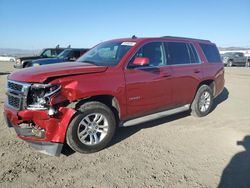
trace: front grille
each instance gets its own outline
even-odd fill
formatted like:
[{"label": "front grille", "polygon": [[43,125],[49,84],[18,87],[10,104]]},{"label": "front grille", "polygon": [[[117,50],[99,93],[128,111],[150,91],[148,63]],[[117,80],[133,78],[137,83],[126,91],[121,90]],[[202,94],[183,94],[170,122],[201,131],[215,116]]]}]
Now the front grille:
[{"label": "front grille", "polygon": [[18,109],[18,111],[21,107],[21,98],[15,96],[9,95],[8,98],[8,104],[16,109]]},{"label": "front grille", "polygon": [[15,82],[10,82],[9,80],[8,85],[8,89],[10,89],[16,91],[20,91],[21,92],[23,87],[24,86],[20,84]]},{"label": "front grille", "polygon": [[7,101],[9,106],[15,109],[20,110],[24,109],[27,101],[28,89],[29,91],[30,84],[22,83],[8,80],[7,87],[7,93],[8,97]]}]

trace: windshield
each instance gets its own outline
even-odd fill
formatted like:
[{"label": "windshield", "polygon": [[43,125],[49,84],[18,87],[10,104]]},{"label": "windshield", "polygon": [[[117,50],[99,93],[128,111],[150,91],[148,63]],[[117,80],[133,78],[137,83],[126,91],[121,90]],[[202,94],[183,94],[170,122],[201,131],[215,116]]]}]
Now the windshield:
[{"label": "windshield", "polygon": [[63,51],[57,56],[57,58],[62,59],[67,59],[65,58],[69,57],[69,55],[71,51],[70,49],[67,49]]},{"label": "windshield", "polygon": [[77,60],[77,61],[94,64],[98,66],[113,66],[117,65],[122,58],[128,51],[128,50],[137,43],[134,42],[105,42],[98,45],[92,49],[87,52]]}]

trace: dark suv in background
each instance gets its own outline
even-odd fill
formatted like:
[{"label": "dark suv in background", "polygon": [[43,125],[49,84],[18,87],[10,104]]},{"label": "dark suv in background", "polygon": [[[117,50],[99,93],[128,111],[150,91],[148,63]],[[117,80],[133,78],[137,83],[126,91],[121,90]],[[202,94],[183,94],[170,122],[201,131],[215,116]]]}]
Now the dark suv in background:
[{"label": "dark suv in background", "polygon": [[228,52],[226,53],[221,55],[222,57],[222,58],[224,65],[229,67],[236,66],[247,66],[249,64],[250,60],[250,59],[243,54],[245,53],[237,52]]},{"label": "dark suv in background", "polygon": [[84,48],[68,48],[63,51],[55,58],[47,58],[43,59],[33,60],[27,64],[27,67],[37,66],[44,65],[52,64],[57,63],[62,63],[68,61],[73,61],[77,60],[80,56],[87,52],[90,49]]},{"label": "dark suv in background", "polygon": [[62,48],[58,46],[55,48],[47,48],[43,49],[41,53],[39,55],[35,56],[28,56],[20,57],[16,59],[16,65],[15,63],[14,68],[23,68],[27,67],[28,63],[32,61],[32,60],[44,58],[52,58],[56,57],[65,49],[67,48]]}]

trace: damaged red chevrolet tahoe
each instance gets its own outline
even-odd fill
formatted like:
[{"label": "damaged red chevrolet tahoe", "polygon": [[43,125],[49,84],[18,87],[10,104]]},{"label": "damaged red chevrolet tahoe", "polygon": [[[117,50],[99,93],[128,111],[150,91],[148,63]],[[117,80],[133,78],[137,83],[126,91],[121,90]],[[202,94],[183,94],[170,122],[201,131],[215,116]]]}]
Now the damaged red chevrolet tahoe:
[{"label": "damaged red chevrolet tahoe", "polygon": [[64,63],[31,68],[15,72],[8,76],[7,91],[7,98],[4,105],[4,116],[9,127],[14,127],[18,137],[28,142],[33,147],[41,152],[58,156],[61,152],[63,144],[67,143],[73,150],[83,153],[96,152],[106,147],[111,141],[118,126],[124,126],[155,118],[188,110],[194,115],[200,117],[207,115],[210,111],[213,103],[213,99],[220,94],[224,87],[224,69],[216,45],[207,40],[202,40],[176,37],[140,38],[134,38],[118,39],[104,42],[94,47],[75,62]]}]

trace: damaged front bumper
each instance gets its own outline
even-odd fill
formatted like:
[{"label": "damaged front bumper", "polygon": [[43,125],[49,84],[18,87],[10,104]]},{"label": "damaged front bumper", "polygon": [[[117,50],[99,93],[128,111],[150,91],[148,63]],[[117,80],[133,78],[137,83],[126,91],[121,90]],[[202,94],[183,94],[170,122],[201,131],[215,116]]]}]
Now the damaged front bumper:
[{"label": "damaged front bumper", "polygon": [[61,152],[65,138],[67,128],[72,118],[76,111],[71,108],[63,107],[59,108],[57,113],[52,116],[49,115],[48,110],[27,110],[17,111],[5,104],[4,109],[4,116],[8,127],[13,127],[17,133],[18,137],[26,141],[35,149],[42,153],[55,156],[59,156]]}]

